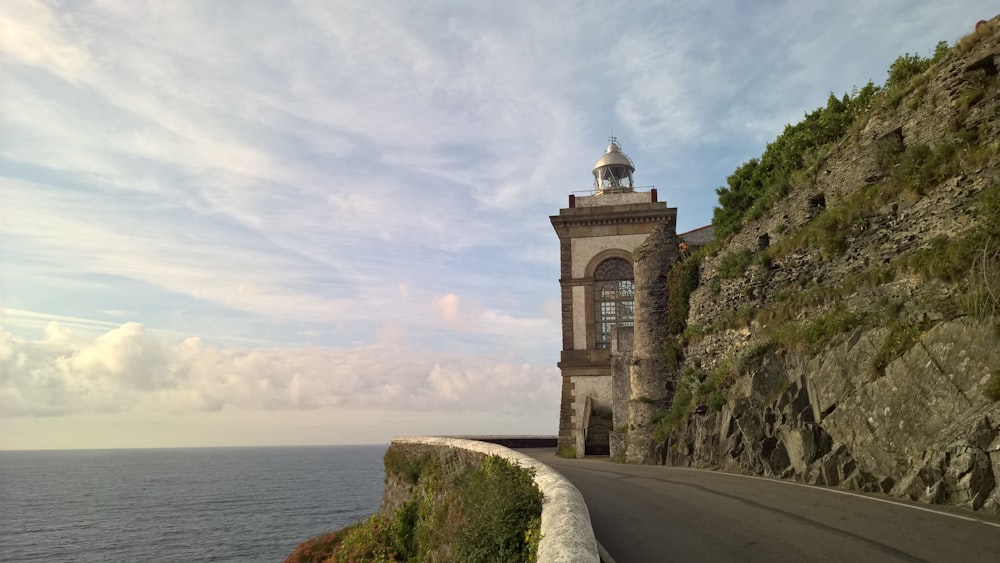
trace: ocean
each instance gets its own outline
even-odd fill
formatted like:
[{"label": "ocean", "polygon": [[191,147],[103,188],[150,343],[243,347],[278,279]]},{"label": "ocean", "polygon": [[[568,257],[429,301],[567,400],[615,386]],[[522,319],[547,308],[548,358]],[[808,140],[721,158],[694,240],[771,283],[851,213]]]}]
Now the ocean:
[{"label": "ocean", "polygon": [[381,501],[384,474],[382,458],[387,446],[374,446],[31,451],[0,451],[0,562],[97,562],[264,562],[281,561],[301,542],[322,532],[341,528],[376,512]]}]

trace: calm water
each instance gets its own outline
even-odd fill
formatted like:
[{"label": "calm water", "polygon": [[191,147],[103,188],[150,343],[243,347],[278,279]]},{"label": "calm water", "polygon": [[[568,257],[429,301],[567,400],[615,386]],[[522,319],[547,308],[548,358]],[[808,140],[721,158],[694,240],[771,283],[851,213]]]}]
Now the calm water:
[{"label": "calm water", "polygon": [[386,446],[339,446],[335,447],[45,451],[33,452],[0,452],[0,561],[174,561],[281,561],[299,542],[327,530],[339,529],[377,511],[381,498],[383,482],[382,456]]}]

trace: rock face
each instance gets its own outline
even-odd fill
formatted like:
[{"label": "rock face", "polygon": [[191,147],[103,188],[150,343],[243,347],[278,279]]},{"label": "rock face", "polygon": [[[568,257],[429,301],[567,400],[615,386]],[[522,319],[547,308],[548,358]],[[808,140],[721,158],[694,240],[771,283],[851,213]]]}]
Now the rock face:
[{"label": "rock face", "polygon": [[731,391],[728,403],[715,413],[692,414],[684,428],[668,439],[664,462],[674,465],[713,467],[745,473],[790,478],[814,484],[893,494],[927,502],[957,504],[1000,512],[1000,494],[995,485],[1000,473],[1000,405],[982,396],[991,368],[1000,365],[1000,356],[993,327],[966,317],[935,325],[917,343],[886,368],[884,377],[873,374],[868,366],[886,329],[857,330],[818,355],[774,354],[753,361]]},{"label": "rock face", "polygon": [[[895,495],[926,502],[953,504],[1000,513],[1000,404],[983,392],[1000,371],[1000,302],[972,304],[976,291],[1000,289],[1000,248],[983,247],[981,253],[995,262],[975,261],[975,267],[946,275],[921,273],[941,264],[924,262],[945,259],[946,252],[999,218],[976,211],[984,194],[1000,190],[1000,18],[994,18],[985,36],[934,65],[902,93],[897,103],[875,112],[831,149],[810,177],[791,187],[789,195],[724,242],[717,252],[701,257],[699,288],[691,295],[683,369],[703,374],[693,385],[707,385],[705,373],[732,373],[720,390],[726,402],[720,406],[697,402],[686,420],[671,430],[665,444],[648,444],[646,437],[629,435],[629,461],[646,462],[651,454],[661,463],[722,469]],[[902,191],[891,200],[850,216],[835,252],[820,242],[789,244],[825,211],[840,212],[859,201],[858,195],[881,185],[897,171],[883,159],[888,142],[902,151],[935,151],[949,142],[961,152],[926,185]],[[675,376],[661,369],[653,378],[633,368],[632,389],[658,389]],[[739,252],[751,257],[741,275],[720,275],[720,263]],[[636,312],[636,351],[644,332]],[[652,413],[639,407],[636,416],[648,420]],[[956,139],[979,139],[962,146]],[[650,394],[655,403],[668,396]]]}]

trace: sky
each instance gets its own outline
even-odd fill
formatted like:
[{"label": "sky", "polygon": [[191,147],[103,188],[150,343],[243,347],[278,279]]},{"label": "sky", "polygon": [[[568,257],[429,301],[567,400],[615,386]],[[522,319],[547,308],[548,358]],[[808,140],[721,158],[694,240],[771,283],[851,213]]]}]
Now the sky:
[{"label": "sky", "polygon": [[882,84],[889,64],[904,52],[929,56],[938,40],[953,43],[998,10],[990,0],[682,1],[646,2],[506,1],[41,1],[0,1],[0,449],[114,448],[384,443],[397,434],[556,434],[558,425],[560,328],[558,241],[548,219],[566,205],[568,194],[592,189],[591,169],[613,133],[636,164],[635,180],[678,209],[679,232],[709,224],[718,188],[733,170],[811,110],[869,80]]}]

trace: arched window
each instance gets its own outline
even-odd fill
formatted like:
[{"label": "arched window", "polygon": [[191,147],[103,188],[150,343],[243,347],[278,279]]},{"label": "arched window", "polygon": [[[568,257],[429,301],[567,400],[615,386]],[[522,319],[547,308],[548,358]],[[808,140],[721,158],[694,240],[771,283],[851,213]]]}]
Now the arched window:
[{"label": "arched window", "polygon": [[632,266],[627,260],[615,257],[607,259],[600,263],[594,272],[594,300],[596,308],[596,349],[607,349],[611,347],[611,331],[614,326],[632,326],[634,313],[634,280]]}]

